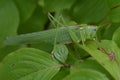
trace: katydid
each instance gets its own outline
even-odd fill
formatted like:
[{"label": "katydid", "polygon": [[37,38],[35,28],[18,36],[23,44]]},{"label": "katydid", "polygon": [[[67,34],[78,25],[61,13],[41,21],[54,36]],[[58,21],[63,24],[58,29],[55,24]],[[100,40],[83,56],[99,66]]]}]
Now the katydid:
[{"label": "katydid", "polygon": [[[4,41],[5,45],[15,45],[30,44],[35,44],[43,42],[54,43],[55,39],[55,38],[57,35],[56,43],[60,43],[67,44],[74,42],[79,43],[77,42],[82,41],[84,44],[85,39],[90,39],[90,38],[94,39],[97,27],[87,25],[86,27],[88,28],[81,27],[84,25],[73,25],[75,26],[63,27],[58,28],[57,31],[56,30],[56,29],[51,29],[43,31],[30,33],[18,35],[17,36],[9,37]],[[87,36],[86,37],[83,35],[87,34]],[[57,23],[59,24],[63,26],[61,23]],[[58,32],[57,33],[55,36],[55,32]],[[85,30],[87,29],[88,31]]]},{"label": "katydid", "polygon": [[[88,25],[84,24],[86,25],[82,25],[85,27],[82,27],[78,28],[78,29],[80,33],[79,37],[80,35],[80,38],[79,38],[73,30],[69,29],[69,27],[67,27],[67,30],[69,34],[71,39],[75,44],[79,44],[80,40],[81,37],[81,40],[84,46],[85,44],[84,43],[87,38],[92,38],[91,35],[91,33],[93,37],[93,34],[87,29],[89,29]],[[52,53],[55,58],[62,63],[65,63],[66,58],[67,60],[68,51],[66,47],[64,46],[66,45],[56,44],[57,36],[57,32],[56,32],[55,41],[54,47]],[[62,20],[64,24],[62,24],[59,20],[55,19],[52,15],[49,14],[49,19],[51,20],[55,20],[50,22],[52,22],[56,21],[55,22],[60,24],[58,25],[65,26],[66,26],[64,19],[61,17]],[[59,28],[55,29],[57,30]]]}]

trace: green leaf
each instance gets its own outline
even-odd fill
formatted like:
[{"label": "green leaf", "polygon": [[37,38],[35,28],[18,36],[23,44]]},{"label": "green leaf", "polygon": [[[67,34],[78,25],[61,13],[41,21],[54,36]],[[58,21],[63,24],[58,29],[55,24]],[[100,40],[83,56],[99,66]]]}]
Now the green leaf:
[{"label": "green leaf", "polygon": [[30,44],[30,47],[42,50],[47,52],[50,53],[52,52],[54,46],[52,45],[54,44],[42,42],[40,43],[34,44]]},{"label": "green leaf", "polygon": [[66,76],[70,74],[70,69],[65,67],[62,67],[60,71],[51,79],[54,80],[63,80]]},{"label": "green leaf", "polygon": [[5,56],[14,51],[16,50],[21,46],[5,46],[1,48],[0,49],[0,63],[4,58]]},{"label": "green leaf", "polygon": [[120,4],[120,0],[108,0],[109,6],[112,8],[118,7]]},{"label": "green leaf", "polygon": [[115,79],[115,80],[119,80],[120,78],[119,74],[120,76],[120,67],[119,69],[120,65],[119,67],[120,63],[120,56],[119,52],[120,54],[120,49],[118,47],[115,43],[115,42],[107,40],[102,40],[104,41],[99,42],[101,43],[97,42],[92,41],[94,42],[88,42],[87,46],[85,47],[84,45],[83,49],[84,49],[93,57],[108,71]]},{"label": "green leaf", "polygon": [[106,28],[107,27],[102,26],[98,28],[96,32],[97,36],[98,41],[99,40],[102,40],[104,36],[103,36],[105,32]]},{"label": "green leaf", "polygon": [[72,5],[73,5],[76,0],[60,0],[62,1],[54,0],[50,1],[52,0],[44,0],[44,9],[47,11],[58,11],[58,12],[65,9],[70,9]]},{"label": "green leaf", "polygon": [[79,23],[86,23],[84,24],[89,23],[97,23],[101,21],[101,20],[105,18],[109,11],[109,7],[107,1],[105,0],[98,0],[100,1],[96,0],[91,0],[93,1],[89,0],[77,0],[77,1],[72,8],[71,12],[70,12],[72,16],[71,16],[73,20],[74,20]]},{"label": "green leaf", "polygon": [[108,78],[103,74],[97,71],[89,69],[81,69],[80,71],[73,73],[68,76],[64,79],[62,80],[108,80]]},{"label": "green leaf", "polygon": [[18,27],[19,21],[19,14],[17,9],[13,1],[11,0],[0,0],[0,47],[2,43],[5,38],[12,35],[15,35]]},{"label": "green leaf", "polygon": [[37,4],[37,0],[28,0],[30,1],[26,0],[14,0],[18,9],[20,13],[21,22],[23,22],[30,18],[33,13],[35,9]]},{"label": "green leaf", "polygon": [[[105,37],[103,38],[106,39],[112,40],[113,35],[115,31],[119,28],[120,24],[120,23],[116,24],[112,24],[111,26],[106,27],[106,29],[104,33],[105,34],[101,36]],[[104,27],[105,27],[105,26],[104,25]]]},{"label": "green leaf", "polygon": [[119,28],[120,24],[120,23],[113,23],[113,24],[106,26],[102,26],[98,28],[97,33],[97,38],[100,39],[105,39],[112,40],[113,35],[118,28]]},{"label": "green leaf", "polygon": [[2,70],[0,72],[1,76],[0,74],[0,80],[50,80],[59,70],[61,65],[54,59],[51,56],[51,55],[43,51],[32,48],[23,48],[21,49],[20,49],[16,51],[11,53],[7,56],[6,57],[3,61],[2,64]]},{"label": "green leaf", "polygon": [[44,6],[44,0],[38,0],[38,4],[42,7]]},{"label": "green leaf", "polygon": [[27,33],[36,32],[44,29],[45,23],[46,23],[48,18],[47,19],[47,15],[43,13],[42,8],[38,6],[35,10],[31,17],[25,22],[21,24],[20,25],[18,31],[19,34]]},{"label": "green leaf", "polygon": [[112,39],[116,42],[120,49],[120,27],[114,32],[113,37]]},{"label": "green leaf", "polygon": [[68,50],[66,46],[62,44],[58,44],[57,46],[56,44],[52,52],[54,57],[59,61],[63,63],[65,63],[66,60],[68,56]]},{"label": "green leaf", "polygon": [[93,58],[89,58],[89,59],[82,61],[76,61],[74,65],[73,63],[73,66],[71,68],[71,73],[77,72],[81,70],[82,69],[90,69],[98,71],[105,75],[111,80],[113,80],[113,79],[109,73],[95,60]]},{"label": "green leaf", "polygon": [[120,17],[119,19],[120,15],[120,7],[116,7],[118,8],[115,8],[110,11],[109,18],[113,23],[119,23],[120,21]]}]

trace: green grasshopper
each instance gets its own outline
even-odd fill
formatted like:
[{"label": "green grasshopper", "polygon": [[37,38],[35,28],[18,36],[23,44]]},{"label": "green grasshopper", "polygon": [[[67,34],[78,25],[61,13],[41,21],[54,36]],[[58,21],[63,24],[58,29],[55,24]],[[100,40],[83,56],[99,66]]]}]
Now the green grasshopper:
[{"label": "green grasshopper", "polygon": [[[96,30],[96,26],[91,26],[91,25],[83,24],[79,26],[83,26],[78,29],[80,30],[80,36],[82,43],[84,46],[86,39],[92,39],[92,40],[96,40],[97,38],[96,38],[96,34],[95,31],[93,31],[93,29],[92,30],[90,28],[94,28]],[[80,42],[80,39],[78,38],[78,36],[76,36],[75,32],[73,31],[67,27],[68,28],[68,32],[72,40],[74,43],[79,43]],[[55,22],[58,23],[60,26],[67,26],[64,20],[63,17],[61,17],[61,21],[63,21],[63,23],[60,22],[59,20],[56,19],[53,16],[49,14],[49,19],[51,20],[51,22],[54,22],[52,20],[53,19]],[[50,16],[52,19],[50,19]],[[64,23],[64,24],[63,23]],[[54,25],[55,25],[55,24]]]},{"label": "green grasshopper", "polygon": [[[61,17],[60,18],[59,20],[57,19],[56,19],[50,14],[48,14],[50,20],[56,28],[56,34],[54,43],[54,47],[52,53],[55,58],[60,62],[64,64],[66,59],[67,59],[68,51],[66,47],[64,46],[66,45],[60,45],[56,43],[57,37],[57,33],[58,25],[55,25],[55,22],[59,24],[61,26],[66,26],[64,19]],[[85,27],[81,27],[79,28],[80,30],[80,37],[79,39],[75,32],[70,29],[67,27],[68,28],[68,32],[72,40],[75,44],[79,44],[80,40],[81,37],[82,44],[85,45],[84,43],[88,37],[90,39],[91,38],[92,39],[94,37],[92,33],[94,32],[90,33],[92,32],[88,30],[90,28],[86,27],[89,25],[84,24],[86,25],[82,25]],[[61,21],[63,21],[64,24],[62,24],[62,22],[59,21],[61,18]],[[92,34],[92,36],[90,35],[88,34]],[[95,36],[95,33],[94,34]]]},{"label": "green grasshopper", "polygon": [[[73,42],[76,43],[82,42],[84,45],[84,42],[88,39],[93,39],[93,40],[97,38],[95,38],[96,34],[96,31],[97,27],[88,25],[72,25],[74,26],[65,27],[61,27],[58,29],[51,29],[43,31],[36,32],[24,34],[19,35],[11,37],[9,37],[4,41],[5,45],[15,45],[30,44],[35,44],[39,43],[44,42],[54,43],[55,40],[57,44],[58,43],[61,43],[68,44]],[[55,21],[58,23],[57,26],[59,25],[58,24],[60,25],[59,26],[65,26],[58,21]],[[55,39],[56,37],[56,40]]]}]

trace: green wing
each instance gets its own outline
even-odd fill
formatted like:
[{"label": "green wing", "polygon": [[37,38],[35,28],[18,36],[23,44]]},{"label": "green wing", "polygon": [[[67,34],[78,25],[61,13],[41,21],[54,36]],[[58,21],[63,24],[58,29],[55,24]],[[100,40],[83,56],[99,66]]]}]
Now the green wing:
[{"label": "green wing", "polygon": [[[54,40],[56,36],[55,37],[55,33],[56,29],[51,29],[49,30],[43,31],[32,33],[24,34],[11,37],[8,37],[5,41],[4,43],[7,45],[14,45],[27,44],[38,43],[45,42],[54,43]],[[71,26],[69,27],[62,27],[57,30],[58,31],[56,41],[58,43],[66,43],[64,44],[69,43],[73,42],[72,41],[71,37],[68,31],[68,29],[72,30],[76,35],[77,36],[79,40],[81,40],[80,35],[80,26]],[[90,26],[92,27],[87,28],[92,32],[88,35],[91,35],[91,33],[95,33],[96,31],[96,27]]]}]

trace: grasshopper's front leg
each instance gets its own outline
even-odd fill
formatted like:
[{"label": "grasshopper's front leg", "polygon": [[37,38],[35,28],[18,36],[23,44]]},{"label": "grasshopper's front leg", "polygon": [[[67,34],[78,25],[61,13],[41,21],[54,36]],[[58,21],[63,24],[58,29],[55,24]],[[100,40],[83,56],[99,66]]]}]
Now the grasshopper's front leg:
[{"label": "grasshopper's front leg", "polygon": [[92,40],[96,40],[96,28],[97,30],[96,26],[92,26],[85,24],[81,25],[82,27],[79,28],[80,33],[80,37],[78,39],[78,37],[75,33],[75,32],[70,29],[68,29],[68,31],[73,42],[78,44],[80,41],[81,41],[83,45],[85,45],[85,41],[88,39]]},{"label": "grasshopper's front leg", "polygon": [[77,36],[75,32],[70,29],[68,29],[68,31],[72,40],[75,44],[79,44],[79,42],[82,42],[83,46],[86,39],[86,34],[85,36],[86,33],[84,28],[81,27],[79,28],[80,32],[80,37]]}]

